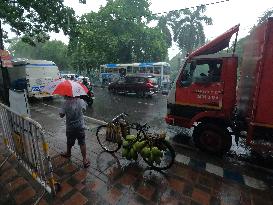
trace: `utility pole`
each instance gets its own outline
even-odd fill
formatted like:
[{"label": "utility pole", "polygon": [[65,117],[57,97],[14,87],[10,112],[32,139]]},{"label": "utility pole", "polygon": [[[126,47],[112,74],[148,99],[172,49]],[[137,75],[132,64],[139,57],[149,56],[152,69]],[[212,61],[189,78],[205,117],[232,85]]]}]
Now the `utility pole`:
[{"label": "utility pole", "polygon": [[[2,58],[0,62],[1,66],[1,70],[3,82],[3,93],[4,103],[9,106],[9,95],[10,81],[9,77],[8,70],[5,66],[4,68],[2,64]],[[1,22],[1,18],[0,21],[0,50],[4,50],[3,37],[3,32]]]}]

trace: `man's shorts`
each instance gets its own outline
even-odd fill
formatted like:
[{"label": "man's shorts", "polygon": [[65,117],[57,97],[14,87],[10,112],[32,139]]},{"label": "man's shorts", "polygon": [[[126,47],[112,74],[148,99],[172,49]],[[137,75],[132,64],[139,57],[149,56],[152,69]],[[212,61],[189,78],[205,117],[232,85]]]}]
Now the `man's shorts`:
[{"label": "man's shorts", "polygon": [[85,133],[84,129],[80,128],[81,129],[77,128],[76,128],[66,131],[67,141],[67,145],[70,146],[74,146],[76,138],[78,140],[78,144],[80,145],[84,145],[85,143]]}]

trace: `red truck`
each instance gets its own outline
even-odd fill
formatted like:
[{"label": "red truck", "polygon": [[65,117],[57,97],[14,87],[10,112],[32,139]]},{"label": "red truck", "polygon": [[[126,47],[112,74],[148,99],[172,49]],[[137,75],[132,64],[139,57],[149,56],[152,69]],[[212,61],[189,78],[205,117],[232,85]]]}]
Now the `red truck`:
[{"label": "red truck", "polygon": [[[237,143],[240,137],[246,138],[246,143],[256,151],[261,151],[272,152],[273,148],[272,144],[273,140],[273,18],[269,18],[266,22],[256,27],[251,33],[244,45],[244,49],[242,65],[238,68],[238,57],[235,53],[235,48],[239,29],[239,25],[237,25],[215,39],[191,53],[186,59],[178,75],[174,85],[168,96],[167,113],[165,120],[168,124],[189,128],[194,127],[193,138],[195,145],[202,150],[215,154],[222,154],[228,151],[232,144],[232,135],[235,135],[235,139]],[[228,47],[230,39],[236,33],[235,45],[232,53],[218,52]],[[236,76],[239,68],[240,75]]]}]

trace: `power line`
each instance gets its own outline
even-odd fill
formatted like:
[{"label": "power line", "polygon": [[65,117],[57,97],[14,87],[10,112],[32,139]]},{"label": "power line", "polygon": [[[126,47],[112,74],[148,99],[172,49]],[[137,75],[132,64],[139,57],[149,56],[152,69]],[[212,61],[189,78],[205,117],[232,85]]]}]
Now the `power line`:
[{"label": "power line", "polygon": [[204,6],[208,6],[217,4],[224,3],[229,1],[231,0],[219,0],[221,1],[217,1],[204,4],[200,4],[195,6],[187,7],[180,9],[173,10],[167,11],[156,13],[153,14],[155,15],[161,15],[175,12],[180,11],[186,10],[193,9]]},{"label": "power line", "polygon": [[[116,17],[115,19],[109,20],[111,21],[124,20],[130,20],[143,17],[149,17],[162,15],[161,16],[171,13],[178,12],[185,10],[193,9],[201,7],[206,6],[214,5],[227,2],[231,1],[229,0],[219,0],[217,1],[211,2],[209,3],[201,4],[189,7],[185,7],[180,9],[178,9],[167,11],[160,12],[154,13],[147,15],[134,16],[127,18],[123,18]],[[79,24],[94,23],[91,21],[86,21],[88,22],[80,23],[78,22],[73,24]]]}]

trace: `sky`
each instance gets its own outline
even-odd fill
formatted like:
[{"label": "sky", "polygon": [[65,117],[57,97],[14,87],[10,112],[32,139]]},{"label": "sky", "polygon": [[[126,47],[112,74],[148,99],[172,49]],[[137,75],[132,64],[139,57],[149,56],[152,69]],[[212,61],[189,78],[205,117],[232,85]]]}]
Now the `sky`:
[{"label": "sky", "polygon": [[[231,0],[221,3],[207,6],[207,11],[206,9],[205,15],[212,18],[214,24],[209,26],[204,25],[204,31],[207,39],[211,40],[224,32],[235,25],[240,24],[239,38],[243,37],[248,34],[249,29],[255,24],[257,23],[257,19],[267,10],[273,7],[273,0]],[[222,0],[150,0],[150,10],[154,13],[164,12],[176,9],[180,9],[184,8],[212,2],[220,1]],[[92,11],[98,11],[100,7],[106,5],[106,0],[86,0],[87,4],[80,4],[78,0],[64,0],[64,4],[67,6],[72,7],[79,16],[85,13]],[[61,33],[58,34],[52,33],[50,35],[52,40],[55,39],[68,43],[68,38]],[[179,51],[178,47],[174,44],[168,51],[170,59],[176,55]]]}]

